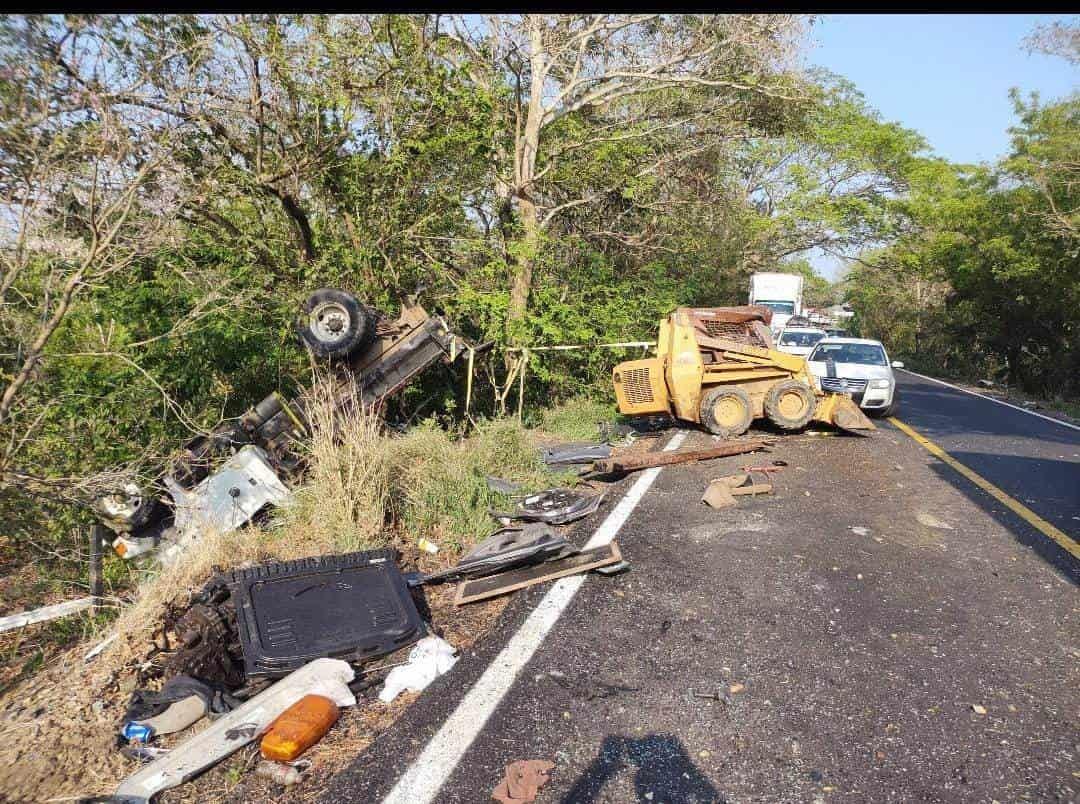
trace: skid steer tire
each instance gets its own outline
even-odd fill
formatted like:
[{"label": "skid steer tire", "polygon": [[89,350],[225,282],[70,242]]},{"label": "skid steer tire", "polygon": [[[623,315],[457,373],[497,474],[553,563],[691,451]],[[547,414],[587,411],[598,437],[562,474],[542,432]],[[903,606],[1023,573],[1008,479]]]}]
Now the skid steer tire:
[{"label": "skid steer tire", "polygon": [[375,322],[371,313],[351,294],[337,289],[321,289],[310,295],[304,305],[298,327],[300,335],[312,353],[317,357],[337,360],[348,358],[369,346],[375,337]]},{"label": "skid steer tire", "polygon": [[746,391],[737,386],[719,386],[704,392],[700,405],[701,424],[711,433],[724,438],[730,438],[743,434],[749,427],[753,417],[750,398]]},{"label": "skid steer tire", "polygon": [[777,382],[767,393],[764,402],[764,410],[767,418],[780,429],[787,431],[793,431],[801,429],[807,425],[813,416],[816,405],[815,393],[805,384],[793,379]]}]

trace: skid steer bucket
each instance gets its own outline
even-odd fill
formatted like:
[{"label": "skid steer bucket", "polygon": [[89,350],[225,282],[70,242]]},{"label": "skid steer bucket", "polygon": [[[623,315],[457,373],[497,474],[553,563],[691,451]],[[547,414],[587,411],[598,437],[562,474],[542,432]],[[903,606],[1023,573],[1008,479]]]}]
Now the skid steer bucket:
[{"label": "skid steer bucket", "polygon": [[830,393],[821,398],[816,407],[813,420],[832,425],[843,431],[859,435],[864,435],[866,431],[877,430],[872,422],[862,411],[849,395]]}]

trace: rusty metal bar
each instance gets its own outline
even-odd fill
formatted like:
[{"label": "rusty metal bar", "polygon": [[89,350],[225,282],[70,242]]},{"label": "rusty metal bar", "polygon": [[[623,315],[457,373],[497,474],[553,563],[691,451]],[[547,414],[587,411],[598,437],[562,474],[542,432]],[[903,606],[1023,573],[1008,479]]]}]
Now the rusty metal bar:
[{"label": "rusty metal bar", "polygon": [[772,443],[762,440],[754,440],[733,443],[702,450],[687,450],[675,452],[664,452],[622,456],[596,461],[593,465],[593,472],[601,474],[616,474],[630,472],[648,468],[699,461],[748,453],[764,449]]}]

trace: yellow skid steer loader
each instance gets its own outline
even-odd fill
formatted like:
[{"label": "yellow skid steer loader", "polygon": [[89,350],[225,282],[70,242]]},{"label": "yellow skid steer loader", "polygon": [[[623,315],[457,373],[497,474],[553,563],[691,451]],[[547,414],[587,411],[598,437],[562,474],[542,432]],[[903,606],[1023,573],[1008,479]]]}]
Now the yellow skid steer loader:
[{"label": "yellow skid steer loader", "polygon": [[768,326],[771,310],[757,306],[722,308],[678,308],[661,322],[655,358],[622,362],[613,369],[613,379],[620,412],[626,415],[669,413],[680,419],[701,424],[712,433],[727,438],[743,434],[754,419],[766,418],[784,431],[800,430],[813,420],[827,423],[848,431],[876,430],[849,395],[820,392],[802,357],[775,351]]}]

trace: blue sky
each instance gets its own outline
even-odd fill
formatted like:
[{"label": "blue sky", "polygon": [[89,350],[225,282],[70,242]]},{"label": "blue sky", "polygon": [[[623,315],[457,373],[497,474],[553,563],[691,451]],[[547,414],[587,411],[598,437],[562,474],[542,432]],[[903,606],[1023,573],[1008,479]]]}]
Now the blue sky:
[{"label": "blue sky", "polygon": [[1037,90],[1045,97],[1059,97],[1077,87],[1080,71],[1060,58],[1024,52],[1021,42],[1038,24],[1070,18],[1052,15],[987,15],[826,15],[811,29],[808,61],[827,68],[851,80],[886,119],[894,120],[923,134],[937,153],[953,161],[992,161],[1006,152],[1009,144],[1007,128],[1014,121],[1008,91],[1015,86],[1024,91]]},{"label": "blue sky", "polygon": [[[935,153],[957,162],[992,161],[1008,152],[1008,128],[1014,121],[1008,89],[1015,86],[1025,92],[1036,90],[1045,98],[1061,97],[1080,85],[1080,71],[1061,58],[1026,53],[1021,42],[1038,24],[1071,18],[1059,15],[985,15],[825,15],[811,29],[807,63],[826,68],[851,80],[884,118],[921,132]],[[831,278],[836,268],[829,260],[812,260],[820,271]]]}]

